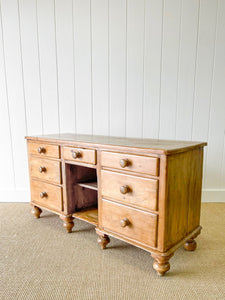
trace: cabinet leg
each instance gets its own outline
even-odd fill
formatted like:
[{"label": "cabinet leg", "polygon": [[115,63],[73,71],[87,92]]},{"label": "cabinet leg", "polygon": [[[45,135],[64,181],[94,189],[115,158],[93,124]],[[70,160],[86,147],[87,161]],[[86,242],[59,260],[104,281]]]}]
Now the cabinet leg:
[{"label": "cabinet leg", "polygon": [[173,253],[168,256],[163,256],[152,253],[151,255],[154,259],[155,257],[155,262],[153,263],[153,267],[159,276],[163,276],[166,272],[170,270],[170,265],[169,260],[173,255]]},{"label": "cabinet leg", "polygon": [[188,239],[184,245],[184,249],[188,251],[194,251],[196,249],[197,245],[196,241],[193,239],[189,239],[189,241]]},{"label": "cabinet leg", "polygon": [[64,224],[63,222],[63,227],[68,231],[66,232],[71,233],[72,231],[73,226],[74,228],[74,221],[73,223],[74,218],[70,216],[65,216],[61,215],[60,218],[63,220]]},{"label": "cabinet leg", "polygon": [[111,241],[110,240],[109,237],[105,234],[103,235],[99,235],[99,236],[97,240],[101,247],[101,249],[105,249],[107,244]]},{"label": "cabinet leg", "polygon": [[41,215],[42,211],[39,207],[35,206],[33,206],[31,212],[34,216],[36,218],[40,218],[40,213]]}]

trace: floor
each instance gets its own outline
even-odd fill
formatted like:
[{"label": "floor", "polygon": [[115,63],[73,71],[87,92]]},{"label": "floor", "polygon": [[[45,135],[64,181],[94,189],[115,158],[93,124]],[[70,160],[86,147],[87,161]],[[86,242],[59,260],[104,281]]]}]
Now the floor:
[{"label": "floor", "polygon": [[116,299],[196,299],[225,299],[225,203],[203,203],[201,222],[203,229],[201,234],[197,239],[198,246],[195,252],[188,252],[181,248],[177,251],[171,261],[171,270],[163,277],[158,277],[152,267],[153,261],[149,253],[113,238],[107,249],[102,251],[96,241],[97,237],[93,226],[77,219],[72,233],[67,235],[58,216],[44,211],[40,219],[34,219],[30,213],[31,207],[24,203],[0,203],[1,234],[0,245],[0,299],[79,299]]}]

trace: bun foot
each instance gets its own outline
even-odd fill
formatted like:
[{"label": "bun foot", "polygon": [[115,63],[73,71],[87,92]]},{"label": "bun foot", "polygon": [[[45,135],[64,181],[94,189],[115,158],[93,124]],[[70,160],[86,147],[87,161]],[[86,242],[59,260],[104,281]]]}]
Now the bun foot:
[{"label": "bun foot", "polygon": [[73,226],[74,228],[74,221],[73,223],[74,218],[70,216],[65,216],[61,215],[60,218],[63,220],[64,224],[63,222],[63,227],[68,231],[66,232],[71,233],[72,231]]},{"label": "bun foot", "polygon": [[190,239],[189,241],[188,239],[184,245],[184,249],[188,251],[194,251],[196,249],[197,245],[196,241],[194,239]]},{"label": "bun foot", "polygon": [[159,276],[164,276],[165,273],[170,270],[170,266],[169,259],[173,256],[173,252],[171,255],[167,256],[163,256],[157,255],[153,253],[152,252],[152,257],[155,258],[155,262],[153,263],[153,267],[155,271],[156,271]]},{"label": "bun foot", "polygon": [[100,234],[97,240],[100,245],[102,250],[106,248],[107,244],[111,241],[110,240],[108,236],[104,234],[103,236],[100,236]]},{"label": "bun foot", "polygon": [[42,212],[42,211],[39,207],[35,206],[33,206],[31,212],[35,218],[38,218],[36,219],[40,218],[40,216]]}]

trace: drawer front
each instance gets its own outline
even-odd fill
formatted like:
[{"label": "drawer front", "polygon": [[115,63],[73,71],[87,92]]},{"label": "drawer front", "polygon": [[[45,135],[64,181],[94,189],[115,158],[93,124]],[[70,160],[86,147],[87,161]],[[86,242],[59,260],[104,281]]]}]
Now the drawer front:
[{"label": "drawer front", "polygon": [[60,158],[59,146],[57,145],[53,145],[42,143],[37,143],[29,142],[28,145],[28,150],[29,154],[31,154],[45,157]]},{"label": "drawer front", "polygon": [[66,160],[81,162],[83,163],[96,164],[96,151],[91,149],[85,149],[73,147],[63,147],[63,158]]},{"label": "drawer front", "polygon": [[125,154],[109,152],[102,152],[102,166],[109,167],[109,168],[122,169],[140,173],[152,175],[154,176],[158,176],[159,170],[159,158],[151,157],[140,156]]},{"label": "drawer front", "polygon": [[121,174],[119,173],[102,170],[101,173],[102,195],[110,198],[119,200],[126,203],[135,205],[152,210],[157,210],[158,190],[158,180],[152,179],[143,178],[130,175]]},{"label": "drawer front", "polygon": [[102,200],[102,226],[105,230],[109,230],[132,239],[143,243],[153,247],[156,247],[157,219],[156,215],[141,211],[128,207],[114,203],[110,202],[111,201]]},{"label": "drawer front", "polygon": [[62,209],[62,189],[63,188],[46,183],[44,183],[39,181],[31,180],[31,200],[36,203],[47,208],[52,209],[57,211],[61,211]]},{"label": "drawer front", "polygon": [[53,183],[61,184],[61,163],[58,161],[52,161],[50,160],[32,157],[30,157],[30,171],[31,177],[39,178],[45,180],[50,181]]}]

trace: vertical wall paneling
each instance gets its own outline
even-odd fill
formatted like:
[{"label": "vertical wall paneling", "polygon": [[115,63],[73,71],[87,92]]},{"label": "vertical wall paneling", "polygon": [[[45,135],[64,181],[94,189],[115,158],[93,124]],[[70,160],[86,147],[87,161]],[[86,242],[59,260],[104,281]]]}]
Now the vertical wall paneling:
[{"label": "vertical wall paneling", "polygon": [[60,123],[60,132],[75,132],[75,87],[74,72],[73,37],[73,12],[72,10],[73,6],[72,0],[55,0],[55,7],[56,39],[57,59],[58,83],[59,103],[59,107],[60,115],[59,113]]},{"label": "vertical wall paneling", "polygon": [[199,33],[198,46],[197,57],[196,74],[195,93],[194,98],[193,127],[192,136],[193,140],[207,140],[208,136],[208,123],[210,107],[210,99],[213,71],[214,56],[215,40],[215,34],[217,15],[217,0],[213,1],[210,0],[200,1],[200,14]]},{"label": "vertical wall paneling", "polygon": [[26,120],[26,113],[24,93],[23,71],[21,57],[21,45],[19,27],[20,29],[18,10],[18,2],[15,0],[1,0],[1,7],[3,31],[4,46],[5,54],[6,76],[8,96],[12,141],[12,148],[15,177],[15,183],[16,189],[26,188],[28,176],[27,168],[26,147],[24,137],[27,133]]},{"label": "vertical wall paneling", "polygon": [[0,136],[4,138],[4,147],[1,143],[0,150],[0,157],[5,159],[1,159],[1,169],[4,170],[4,176],[0,175],[1,184],[0,186],[0,190],[13,190],[15,187],[14,169],[13,171],[14,164],[13,166],[12,145],[10,123],[8,105],[8,93],[7,89],[5,73],[4,48],[2,32],[1,10],[0,6]]},{"label": "vertical wall paneling", "polygon": [[110,108],[109,106],[110,118],[109,116],[110,124],[109,126],[110,130],[110,135],[117,136],[125,136],[125,106],[126,84],[126,0],[109,0],[109,102]]},{"label": "vertical wall paneling", "polygon": [[161,59],[162,36],[163,22],[163,0],[146,0],[145,9],[145,47],[144,51],[145,55],[144,60],[144,77],[143,120],[143,137],[148,138],[158,138],[159,124],[160,91]]},{"label": "vertical wall paneling", "polygon": [[[204,0],[206,1],[200,1],[199,25],[198,46],[196,68],[195,88],[194,99],[193,124],[192,125],[192,140],[208,140],[208,127],[210,114],[211,98],[211,94],[213,74],[213,70],[215,50],[215,34],[217,19],[217,9],[218,1]],[[204,164],[203,185],[205,188],[205,180],[206,168],[207,154],[208,148],[206,148],[204,158]]]},{"label": "vertical wall paneling", "polygon": [[225,114],[225,35],[224,31],[225,27],[225,2],[220,0],[219,0],[218,5],[218,12],[216,33],[215,42],[215,56],[213,70],[212,86],[211,99],[211,106],[209,122],[209,128],[208,145],[206,169],[205,180],[205,185],[209,188],[220,188],[222,185],[225,189],[225,182],[222,182],[222,177],[220,172],[217,171],[221,168],[221,163],[223,160],[223,154],[225,123],[224,112]]},{"label": "vertical wall paneling", "polygon": [[180,54],[180,33],[182,0],[165,0],[164,13],[163,43],[162,56],[161,94],[160,115],[160,125],[159,138],[173,139],[175,138],[176,122],[177,95],[178,77],[179,64]]},{"label": "vertical wall paneling", "polygon": [[181,21],[180,46],[180,51],[179,68],[178,72],[179,76],[178,81],[177,100],[176,119],[176,138],[181,139],[190,140],[192,132],[192,125],[193,103],[195,73],[196,59],[197,42],[198,36],[199,14],[199,1],[193,0],[183,0],[182,3]]},{"label": "vertical wall paneling", "polygon": [[138,1],[134,0],[127,0],[127,67],[127,88],[126,111],[126,135],[130,137],[142,137],[142,125],[143,103],[143,95],[144,65],[143,61],[144,57],[144,38],[145,34],[144,30],[145,26],[145,1],[143,0]]},{"label": "vertical wall paneling", "polygon": [[91,13],[92,17],[92,69],[93,93],[93,134],[109,134],[109,108],[108,79],[108,0],[91,0],[92,9]]},{"label": "vertical wall paneling", "polygon": [[55,21],[54,4],[54,0],[38,0],[37,3],[38,29],[40,59],[41,79],[42,92],[43,112],[43,130],[45,134],[47,133],[60,132],[59,123],[58,91],[57,78],[58,78],[57,67],[56,47],[55,30]]},{"label": "vertical wall paneling", "polygon": [[91,4],[91,0],[73,0],[73,6],[74,40],[74,52],[75,72],[76,112],[76,125],[78,133],[82,133],[91,134],[92,132],[92,71],[91,55],[92,57],[91,48]]},{"label": "vertical wall paneling", "polygon": [[34,134],[39,134],[43,132],[42,107],[41,89],[40,80],[39,60],[38,47],[37,27],[36,8],[36,0],[19,0],[20,25],[21,35],[21,46],[23,61],[24,87],[26,103],[27,123],[27,134],[31,135]]}]

